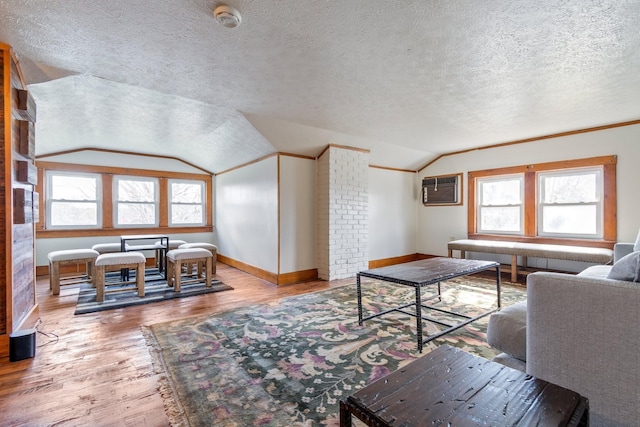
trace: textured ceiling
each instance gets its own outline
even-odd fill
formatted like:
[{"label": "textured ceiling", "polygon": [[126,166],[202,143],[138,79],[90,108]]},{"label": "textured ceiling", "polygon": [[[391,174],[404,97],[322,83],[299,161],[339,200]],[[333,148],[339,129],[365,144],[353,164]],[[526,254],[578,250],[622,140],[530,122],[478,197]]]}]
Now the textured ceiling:
[{"label": "textured ceiling", "polygon": [[236,29],[223,28],[213,19],[214,0],[115,0],[90,2],[83,0],[0,0],[0,41],[12,45],[23,66],[24,75],[38,103],[37,148],[39,155],[83,146],[172,155],[215,173],[277,151],[317,156],[329,142],[371,149],[371,163],[384,166],[415,169],[442,153],[640,118],[640,2],[636,0],[589,1],[543,0],[536,1],[364,0],[323,1],[287,0],[229,0],[242,14],[242,24]]}]

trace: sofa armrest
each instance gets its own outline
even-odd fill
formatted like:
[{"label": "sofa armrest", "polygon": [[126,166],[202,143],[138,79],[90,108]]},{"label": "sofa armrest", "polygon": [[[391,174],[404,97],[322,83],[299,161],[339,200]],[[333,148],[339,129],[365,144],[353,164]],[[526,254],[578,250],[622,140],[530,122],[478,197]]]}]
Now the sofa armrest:
[{"label": "sofa armrest", "polygon": [[623,257],[633,252],[634,244],[635,243],[616,243],[614,246],[614,263],[621,259]]},{"label": "sofa armrest", "polygon": [[636,283],[547,272],[536,272],[527,277],[527,373],[539,378],[573,390],[588,398],[595,426],[601,423],[613,425],[632,425],[640,419],[640,330],[637,323],[640,316],[640,286]]}]

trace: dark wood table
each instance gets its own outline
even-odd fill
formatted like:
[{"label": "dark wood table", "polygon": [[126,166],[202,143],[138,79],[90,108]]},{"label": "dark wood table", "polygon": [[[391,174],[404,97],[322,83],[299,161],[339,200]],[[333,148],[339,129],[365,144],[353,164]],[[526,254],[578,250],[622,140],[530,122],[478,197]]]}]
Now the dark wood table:
[{"label": "dark wood table", "polygon": [[470,354],[454,347],[443,345],[415,361],[358,391],[340,402],[340,426],[351,427],[353,415],[369,426],[400,426],[404,427],[431,426],[588,426],[589,420],[588,400],[577,393],[505,366]]},{"label": "dark wood table", "polygon": [[[492,313],[500,309],[501,305],[500,294],[500,264],[496,262],[438,257],[359,272],[357,276],[357,290],[359,325],[364,321],[396,311],[416,317],[418,350],[422,352],[423,344],[455,330]],[[497,307],[472,317],[464,314],[446,310],[442,308],[423,304],[422,288],[426,286],[437,285],[437,294],[428,298],[440,297],[441,291],[441,282],[454,278],[471,274],[490,269],[496,268],[496,289]],[[415,288],[415,302],[403,305],[365,317],[363,315],[361,284],[361,277],[371,278]],[[448,314],[461,319],[459,323],[449,324],[422,314],[422,309],[433,310]],[[438,333],[432,334],[423,339],[423,319],[447,327]],[[405,311],[404,309],[411,306],[415,307],[413,311]]]}]

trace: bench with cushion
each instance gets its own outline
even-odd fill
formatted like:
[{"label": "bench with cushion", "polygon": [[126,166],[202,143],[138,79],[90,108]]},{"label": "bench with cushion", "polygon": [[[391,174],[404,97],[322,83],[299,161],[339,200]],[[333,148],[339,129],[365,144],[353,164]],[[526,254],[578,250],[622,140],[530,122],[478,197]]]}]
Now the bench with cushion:
[{"label": "bench with cushion", "polygon": [[173,286],[175,292],[180,292],[182,280],[181,281],[182,266],[187,264],[188,268],[187,274],[191,274],[191,265],[197,264],[197,274],[196,279],[191,281],[203,281],[207,287],[211,286],[211,265],[213,256],[209,250],[201,248],[180,248],[172,250],[167,253],[167,280],[169,286]]},{"label": "bench with cushion", "polygon": [[462,240],[455,240],[448,243],[448,256],[452,258],[454,249],[460,251],[460,257],[465,259],[465,252],[475,252],[507,255],[511,255],[511,282],[517,282],[518,267],[517,258],[520,255],[523,271],[527,266],[527,257],[554,259],[592,263],[599,264],[606,264],[612,261],[614,253],[612,249],[574,246],[531,243],[485,240],[475,240],[466,239]]}]

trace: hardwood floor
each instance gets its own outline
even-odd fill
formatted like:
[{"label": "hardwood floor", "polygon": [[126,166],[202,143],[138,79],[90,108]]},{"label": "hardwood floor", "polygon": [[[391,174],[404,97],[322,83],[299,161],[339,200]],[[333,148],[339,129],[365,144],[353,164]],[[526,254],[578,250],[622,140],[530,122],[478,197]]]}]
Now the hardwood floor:
[{"label": "hardwood floor", "polygon": [[10,363],[7,357],[0,359],[0,426],[168,426],[161,397],[157,390],[158,378],[152,367],[152,360],[139,326],[191,316],[221,311],[354,282],[355,278],[329,282],[317,281],[279,287],[218,262],[216,278],[231,286],[235,290],[83,315],[74,316],[78,286],[62,286],[60,296],[51,295],[47,277],[38,277],[37,298],[40,305],[41,323],[38,328],[36,356],[31,359]]}]

